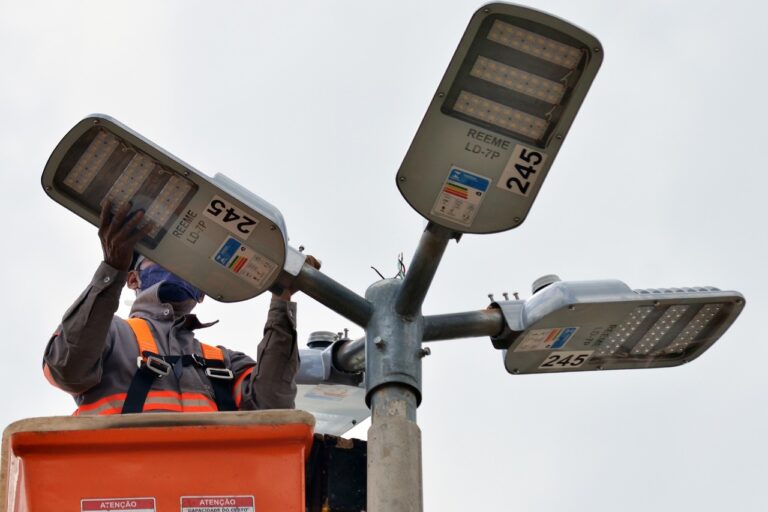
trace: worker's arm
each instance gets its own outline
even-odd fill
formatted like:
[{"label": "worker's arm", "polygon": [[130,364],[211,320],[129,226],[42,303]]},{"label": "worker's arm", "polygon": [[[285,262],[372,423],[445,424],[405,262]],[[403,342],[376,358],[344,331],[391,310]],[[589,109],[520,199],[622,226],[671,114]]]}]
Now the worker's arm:
[{"label": "worker's arm", "polygon": [[[288,287],[280,294],[273,294],[264,331],[264,336],[258,347],[256,366],[241,375],[235,387],[235,398],[241,410],[260,409],[277,409],[294,408],[297,389],[295,381],[299,366],[296,325],[296,303],[290,300],[295,289]],[[320,262],[312,256],[307,256],[306,263],[316,268],[320,268]]]},{"label": "worker's arm", "polygon": [[[294,302],[273,298],[271,302],[267,320],[264,329],[264,336],[258,347],[256,364],[240,374],[234,389],[235,398],[240,410],[273,409],[293,409],[297,390],[295,380],[299,362],[296,331],[295,327],[296,306]],[[253,361],[243,354],[236,353],[231,356],[235,372],[241,361]]]},{"label": "worker's arm", "polygon": [[126,204],[112,217],[111,206],[107,202],[102,211],[99,232],[104,259],[87,288],[66,312],[58,329],[49,341],[44,354],[44,369],[46,376],[57,386],[71,393],[82,393],[101,381],[103,356],[108,349],[108,339],[113,316],[118,307],[121,290],[125,283],[133,255],[133,249],[137,241],[146,234],[151,227],[148,223],[141,229],[136,228],[143,217],[143,211],[127,220],[130,204]]},{"label": "worker's arm", "polygon": [[49,341],[44,354],[45,373],[56,386],[71,393],[81,393],[95,385],[102,379],[102,357],[108,345],[107,341],[113,316],[118,307],[121,288],[125,284],[127,272],[118,270],[105,263],[101,263],[87,288],[66,312],[59,327]]}]

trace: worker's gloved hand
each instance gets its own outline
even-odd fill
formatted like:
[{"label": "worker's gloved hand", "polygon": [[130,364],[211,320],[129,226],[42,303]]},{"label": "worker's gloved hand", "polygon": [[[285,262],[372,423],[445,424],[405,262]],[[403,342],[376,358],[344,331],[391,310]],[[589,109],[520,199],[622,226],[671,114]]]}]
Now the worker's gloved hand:
[{"label": "worker's gloved hand", "polygon": [[116,269],[125,271],[130,270],[135,244],[152,230],[152,222],[146,222],[142,227],[137,228],[144,217],[144,211],[139,211],[129,217],[127,215],[132,205],[127,201],[113,216],[111,212],[111,203],[107,200],[102,209],[100,219],[99,236],[102,246],[104,262]]},{"label": "worker's gloved hand", "polygon": [[[273,293],[273,298],[287,301],[291,299],[292,295],[297,291],[293,284],[283,289],[283,292],[280,294]],[[318,259],[311,255],[307,255],[304,264],[312,267],[316,269],[320,269],[322,263]]]}]

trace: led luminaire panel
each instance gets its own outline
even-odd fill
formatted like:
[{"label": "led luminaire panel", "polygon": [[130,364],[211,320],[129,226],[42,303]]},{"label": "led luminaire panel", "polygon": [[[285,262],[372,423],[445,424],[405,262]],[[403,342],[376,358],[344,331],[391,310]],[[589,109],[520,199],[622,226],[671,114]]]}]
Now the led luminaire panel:
[{"label": "led luminaire panel", "polygon": [[[174,212],[178,213],[190,200],[196,189],[192,182],[165,169],[146,154],[124,143],[119,138],[102,127],[94,126],[87,131],[78,143],[66,156],[56,173],[55,181],[82,199],[85,205],[99,212],[108,200],[111,204],[113,213],[117,212],[125,203],[131,202],[133,211],[144,210],[145,218],[140,225],[150,222],[153,226],[145,243],[155,247],[168,231],[168,222]],[[69,165],[77,156],[79,151],[87,143],[86,149],[70,169]]]},{"label": "led luminaire panel", "polygon": [[620,281],[556,282],[534,294],[530,299],[495,303],[502,313],[507,325],[505,331],[492,339],[495,347],[504,350],[505,367],[512,374],[621,369],[637,369],[675,366],[692,361],[713,345],[736,320],[744,305],[744,297],[737,292],[706,288],[677,289],[673,291],[632,290]]},{"label": "led luminaire panel", "polygon": [[544,120],[512,108],[465,91],[461,91],[456,101],[454,109],[476,119],[481,120],[496,126],[533,138],[538,138],[546,131],[548,123]]},{"label": "led luminaire panel", "polygon": [[287,247],[284,222],[279,211],[261,198],[221,175],[210,178],[109,117],[96,114],[83,120],[67,133],[51,155],[42,176],[43,187],[50,197],[92,224],[99,226],[101,210],[108,201],[114,213],[129,202],[129,216],[144,211],[144,223],[152,223],[149,232],[136,246],[136,250],[188,281],[216,300],[227,302],[245,300],[268,290],[278,279],[286,259]]},{"label": "led luminaire panel", "polygon": [[[482,7],[473,16],[439,85],[397,174],[396,183],[403,196],[414,209],[429,221],[458,233],[492,233],[512,229],[523,223],[544,182],[602,61],[602,49],[598,39],[568,22],[545,13],[520,6],[494,3]],[[451,193],[458,189],[466,192],[459,195]]]},{"label": "led luminaire panel", "polygon": [[[114,211],[118,210],[134,197],[150,175],[155,166],[154,162],[146,156],[140,153],[136,153],[110,189],[105,198],[105,200],[100,203],[101,207],[107,200],[111,203]],[[156,219],[151,219],[156,222]]]},{"label": "led luminaire panel", "polygon": [[561,84],[522,70],[504,64],[485,57],[479,56],[469,75],[471,75],[504,87],[553,104],[559,103],[562,99],[565,92],[565,86]]},{"label": "led luminaire panel", "polygon": [[723,308],[725,304],[706,304],[701,309],[692,320],[684,329],[673,341],[669,346],[663,349],[663,352],[669,354],[680,353],[687,349],[689,345],[693,342],[701,332],[715,317]]},{"label": "led luminaire panel", "polygon": [[627,340],[637,329],[646,318],[654,309],[652,306],[637,307],[628,317],[627,319],[620,323],[616,329],[611,333],[605,343],[600,346],[596,352],[596,356],[606,356],[613,355],[621,346],[625,344]]},{"label": "led luminaire panel", "polygon": [[71,188],[78,193],[83,193],[103,167],[107,160],[118,146],[120,142],[108,133],[104,131],[99,131],[90,143],[85,151],[65,178],[64,184]]},{"label": "led luminaire panel", "polygon": [[580,49],[556,41],[497,19],[493,25],[488,35],[488,39],[522,52],[569,69],[575,68],[581,60],[584,52]]},{"label": "led luminaire panel", "polygon": [[179,207],[184,199],[191,190],[192,185],[187,181],[174,175],[170,178],[156,198],[152,202],[150,206],[146,211],[146,217],[153,222],[154,227],[148,235],[154,237],[167,222],[170,217]]},{"label": "led luminaire panel", "polygon": [[689,306],[683,305],[676,305],[668,308],[657,322],[653,326],[638,342],[631,350],[631,355],[644,355],[650,353],[651,351],[673,327],[687,310]]}]

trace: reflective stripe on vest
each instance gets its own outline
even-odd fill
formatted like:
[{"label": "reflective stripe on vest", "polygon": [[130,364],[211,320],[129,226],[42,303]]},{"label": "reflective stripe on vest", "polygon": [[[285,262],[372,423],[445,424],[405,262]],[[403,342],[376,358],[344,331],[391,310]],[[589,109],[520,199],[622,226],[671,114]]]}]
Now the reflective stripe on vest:
[{"label": "reflective stripe on vest", "polygon": [[[214,412],[218,411],[216,404],[205,395],[198,393],[180,393],[173,391],[149,391],[142,411],[190,412]],[[117,393],[103,398],[92,403],[80,406],[74,415],[103,415],[120,414],[127,395],[126,393]]]},{"label": "reflective stripe on vest", "polygon": [[255,366],[251,366],[240,375],[235,382],[233,390],[233,394],[235,399],[235,404],[239,410],[242,398],[242,392],[243,384],[246,378],[251,375],[255,368]]}]

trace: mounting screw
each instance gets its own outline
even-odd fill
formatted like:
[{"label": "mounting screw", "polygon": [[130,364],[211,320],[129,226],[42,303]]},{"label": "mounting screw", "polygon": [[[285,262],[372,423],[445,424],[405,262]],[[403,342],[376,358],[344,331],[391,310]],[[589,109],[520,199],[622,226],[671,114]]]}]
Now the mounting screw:
[{"label": "mounting screw", "polygon": [[594,47],[593,50],[595,53],[599,53],[600,51],[600,47]]},{"label": "mounting screw", "polygon": [[423,358],[431,354],[431,349],[427,347],[425,347],[420,349],[418,354],[420,358]]},{"label": "mounting screw", "polygon": [[45,190],[48,191],[49,191],[53,188],[50,186],[45,186]]},{"label": "mounting screw", "polygon": [[521,221],[520,217],[514,217],[513,220],[515,223],[519,223]]},{"label": "mounting screw", "polygon": [[300,245],[298,249],[300,251],[298,252],[303,252],[305,250],[305,246],[301,245]]},{"label": "mounting screw", "polygon": [[277,227],[275,225],[271,225],[270,228],[271,231],[276,231]]},{"label": "mounting screw", "polygon": [[503,292],[502,294],[504,298],[504,299],[508,301],[509,299],[508,293],[507,292]]},{"label": "mounting screw", "polygon": [[483,13],[487,14],[491,12],[489,8],[484,8],[483,11]]},{"label": "mounting screw", "polygon": [[400,176],[399,179],[400,182],[406,182],[407,178],[404,176]]},{"label": "mounting screw", "polygon": [[93,123],[94,125],[98,125],[100,121],[98,120],[100,119],[97,119],[93,120]]},{"label": "mounting screw", "polygon": [[491,302],[494,302],[494,297],[492,293],[490,293],[486,296],[488,296]]},{"label": "mounting screw", "polygon": [[376,347],[380,349],[383,349],[385,346],[385,341],[380,337],[378,336],[374,338],[373,342]]},{"label": "mounting screw", "polygon": [[519,374],[519,369],[515,368],[512,371],[512,373],[516,375]]},{"label": "mounting screw", "polygon": [[554,137],[558,140],[562,140],[563,139],[563,135],[562,134],[558,134]]},{"label": "mounting screw", "polygon": [[438,92],[437,96],[440,98],[443,98],[445,95],[446,94],[442,92]]},{"label": "mounting screw", "polygon": [[216,300],[222,300],[223,298],[223,296],[221,295],[217,295],[216,298]]},{"label": "mounting screw", "polygon": [[574,305],[570,305],[569,304],[568,308],[571,312],[572,311],[576,309],[576,306]]},{"label": "mounting screw", "polygon": [[515,300],[519,300],[519,293],[517,292],[513,292],[513,297],[514,295]]},{"label": "mounting screw", "polygon": [[188,177],[190,174],[190,172],[188,171],[184,171],[183,174],[184,177]]},{"label": "mounting screw", "polygon": [[344,331],[344,338],[347,339],[348,337],[348,329],[346,328],[342,331]]}]

